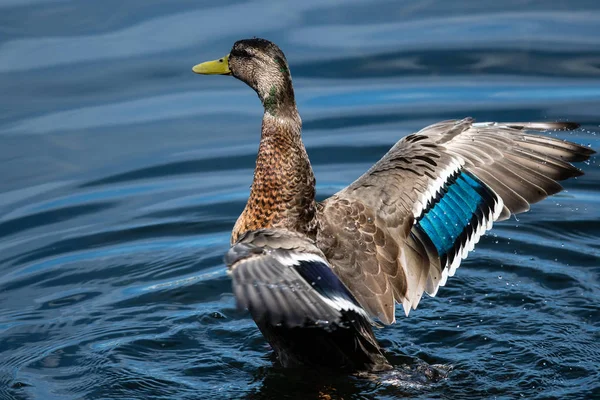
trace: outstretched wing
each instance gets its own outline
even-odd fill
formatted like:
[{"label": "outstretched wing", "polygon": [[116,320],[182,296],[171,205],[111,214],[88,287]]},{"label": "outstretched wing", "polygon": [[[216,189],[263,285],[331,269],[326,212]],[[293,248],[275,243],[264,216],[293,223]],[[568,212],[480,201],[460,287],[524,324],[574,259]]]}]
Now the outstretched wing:
[{"label": "outstretched wing", "polygon": [[361,318],[369,325],[371,319],[331,269],[320,250],[308,238],[297,233],[284,230],[264,229],[246,232],[224,257],[234,284],[233,289],[239,307],[248,309],[257,323],[265,322],[273,326],[284,326],[289,328],[318,326],[325,329],[334,329],[342,324],[343,316],[350,314],[357,315],[351,319]]},{"label": "outstretched wing", "polygon": [[588,148],[546,136],[526,134],[523,130],[575,129],[579,125],[571,123],[476,123],[469,119],[439,122],[402,139],[366,173],[353,183],[321,204],[319,216],[320,226],[317,243],[339,276],[363,307],[386,324],[394,321],[395,302],[402,303],[406,314],[417,306],[424,290],[432,296],[445,283],[485,232],[491,228],[493,222],[528,210],[530,205],[562,190],[557,181],[581,175],[581,171],[568,163],[586,160],[594,152]]}]

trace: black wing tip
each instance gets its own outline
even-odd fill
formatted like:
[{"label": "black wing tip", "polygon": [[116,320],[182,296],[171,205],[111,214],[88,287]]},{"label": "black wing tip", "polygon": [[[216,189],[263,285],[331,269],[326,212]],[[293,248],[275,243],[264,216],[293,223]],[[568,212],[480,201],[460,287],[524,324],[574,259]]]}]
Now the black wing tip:
[{"label": "black wing tip", "polygon": [[580,152],[582,155],[587,157],[586,159],[597,153],[598,152],[590,147],[581,146]]},{"label": "black wing tip", "polygon": [[582,126],[582,125],[576,122],[555,122],[555,123],[550,124],[554,126],[552,129],[567,131],[570,131],[578,129]]},{"label": "black wing tip", "polygon": [[589,147],[573,143],[577,147],[571,153],[566,161],[571,162],[582,162],[587,160],[597,152]]},{"label": "black wing tip", "polygon": [[580,169],[575,169],[577,170],[573,171],[572,177],[577,177],[585,175],[585,172]]}]

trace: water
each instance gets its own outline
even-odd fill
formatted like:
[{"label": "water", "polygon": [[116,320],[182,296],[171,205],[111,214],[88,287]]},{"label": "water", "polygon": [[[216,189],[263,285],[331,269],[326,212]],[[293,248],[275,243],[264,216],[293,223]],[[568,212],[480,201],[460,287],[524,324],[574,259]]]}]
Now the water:
[{"label": "water", "polygon": [[579,131],[552,135],[600,148],[600,6],[596,1],[508,2],[379,1],[325,2],[315,0],[288,2],[108,1],[0,0],[0,299],[0,399],[199,398],[437,398],[591,398],[600,396],[600,175],[596,157],[581,166],[587,175],[564,183],[566,191],[534,207],[531,212],[497,225],[436,298],[425,298],[408,319],[398,311],[398,324],[376,332],[397,370],[415,373],[421,361],[454,367],[447,378],[437,382],[347,377],[316,377],[313,371],[285,371],[273,365],[273,356],[247,314],[236,310],[222,260],[233,224],[246,202],[258,142],[261,112],[255,93],[233,78],[193,76],[191,65],[226,54],[235,40],[256,35],[278,42],[289,59],[304,125],[304,138],[317,176],[319,197],[324,199],[360,175],[398,139],[437,120],[470,116],[482,120],[577,120],[584,125]]}]

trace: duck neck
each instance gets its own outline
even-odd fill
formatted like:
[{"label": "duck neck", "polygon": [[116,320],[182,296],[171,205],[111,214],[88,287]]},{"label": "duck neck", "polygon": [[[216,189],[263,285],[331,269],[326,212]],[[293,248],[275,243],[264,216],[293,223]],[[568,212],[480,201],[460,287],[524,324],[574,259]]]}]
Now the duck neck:
[{"label": "duck neck", "polygon": [[[271,79],[264,83],[260,82],[257,86],[256,91],[264,107],[265,118],[267,115],[277,117],[282,120],[288,119],[298,124],[298,137],[301,128],[301,124],[295,101],[293,86],[289,74],[281,74],[276,80]],[[265,119],[263,117],[263,135],[264,133],[264,123]]]},{"label": "duck neck", "polygon": [[263,117],[262,132],[250,196],[243,212],[240,216],[232,233],[232,242],[237,241],[238,237],[246,231],[264,228],[283,228],[313,236],[316,207],[315,198],[315,178],[301,136],[301,121],[295,106],[284,113],[271,114],[265,105],[265,113]]}]

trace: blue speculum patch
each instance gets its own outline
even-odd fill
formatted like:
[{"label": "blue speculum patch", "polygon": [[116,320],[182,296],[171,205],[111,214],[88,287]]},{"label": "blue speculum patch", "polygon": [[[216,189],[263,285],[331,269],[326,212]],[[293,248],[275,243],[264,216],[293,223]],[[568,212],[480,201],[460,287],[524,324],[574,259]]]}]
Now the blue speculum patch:
[{"label": "blue speculum patch", "polygon": [[458,238],[468,227],[476,216],[479,208],[489,197],[486,188],[478,179],[466,172],[462,172],[453,179],[449,180],[443,188],[443,192],[438,201],[433,203],[421,216],[417,224],[427,235],[431,240],[440,256],[445,255],[455,248]]}]

